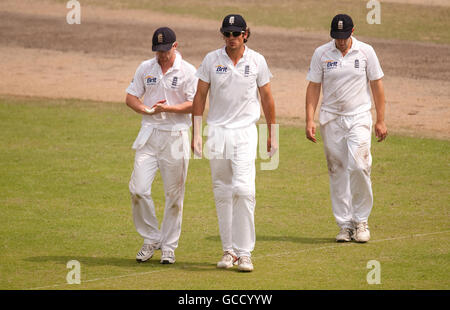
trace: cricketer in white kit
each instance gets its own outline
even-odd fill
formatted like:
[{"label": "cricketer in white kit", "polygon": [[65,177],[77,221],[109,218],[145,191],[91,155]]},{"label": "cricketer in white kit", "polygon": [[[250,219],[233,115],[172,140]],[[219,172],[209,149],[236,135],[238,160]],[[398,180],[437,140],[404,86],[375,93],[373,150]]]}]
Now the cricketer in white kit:
[{"label": "cricketer in white kit", "polygon": [[[144,244],[135,259],[139,262],[146,261],[152,257],[156,249],[162,249],[161,263],[170,264],[175,262],[174,252],[177,247],[181,231],[183,204],[188,166],[190,153],[188,131],[191,124],[192,101],[196,91],[197,81],[195,74],[196,68],[184,60],[176,50],[178,45],[175,34],[170,28],[164,27],[157,29],[154,33],[152,43],[152,50],[156,52],[156,57],[143,62],[138,66],[133,80],[127,89],[126,103],[130,108],[143,115],[141,128],[132,148],[136,150],[134,168],[129,185],[131,196],[133,217],[136,230],[144,238]],[[152,196],[151,187],[158,169],[164,182],[165,202],[164,216],[160,228],[155,212],[155,206]],[[143,103],[139,100],[143,96]]]},{"label": "cricketer in white kit", "polygon": [[269,129],[267,145],[267,151],[273,154],[278,145],[273,136],[271,125],[275,123],[275,108],[270,86],[271,73],[263,56],[245,45],[250,33],[245,21],[241,15],[231,14],[224,18],[221,30],[226,46],[207,54],[196,73],[199,80],[193,106],[194,132],[192,138],[192,148],[197,155],[202,153],[201,119],[204,112],[207,94],[209,90],[209,110],[207,119],[208,129],[208,139],[205,145],[205,155],[210,161],[213,190],[218,219],[223,255],[216,267],[221,268],[230,268],[237,263],[239,271],[253,271],[251,255],[255,245],[255,225],[254,221],[255,199],[255,164],[258,134],[255,123],[260,119],[260,103],[258,99],[258,91],[261,97],[261,103]]},{"label": "cricketer in white kit", "polygon": [[382,82],[383,72],[374,50],[371,46],[358,40],[352,36],[353,30],[353,22],[350,16],[343,14],[339,14],[334,17],[331,24],[331,37],[335,39],[319,47],[314,52],[307,77],[309,81],[306,97],[306,137],[316,143],[315,133],[316,127],[314,120],[314,115],[319,99],[321,86],[323,90],[323,98],[320,111],[319,121],[328,168],[330,185],[330,193],[333,213],[340,230],[335,241],[342,242],[354,240],[358,242],[367,242],[370,238],[368,219],[373,206],[373,197],[371,180],[370,176],[372,160],[370,149],[372,124],[370,88],[373,95],[377,118],[375,126],[375,133],[380,142],[387,137],[387,129],[384,121],[385,107],[384,89]]}]

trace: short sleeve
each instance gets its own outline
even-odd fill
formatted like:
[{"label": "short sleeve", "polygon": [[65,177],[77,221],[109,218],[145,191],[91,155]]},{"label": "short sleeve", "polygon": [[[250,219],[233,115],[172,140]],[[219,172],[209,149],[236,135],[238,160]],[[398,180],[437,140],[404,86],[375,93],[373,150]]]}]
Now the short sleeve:
[{"label": "short sleeve", "polygon": [[381,79],[384,75],[380,63],[376,54],[374,50],[370,45],[365,51],[367,59],[367,69],[366,67],[367,78],[372,81],[375,80]]},{"label": "short sleeve", "polygon": [[258,87],[261,87],[269,83],[273,75],[271,73],[269,69],[266,61],[264,57],[261,54],[258,60],[258,72],[256,81]]},{"label": "short sleeve", "polygon": [[307,75],[306,79],[312,82],[317,83],[322,83],[323,75],[323,71],[320,52],[316,49],[312,57],[309,69]]},{"label": "short sleeve", "polygon": [[204,59],[198,69],[195,74],[197,78],[207,83],[210,83],[209,61],[209,53]]},{"label": "short sleeve", "polygon": [[184,86],[184,88],[185,100],[188,101],[192,102],[194,98],[197,89],[198,79],[196,76],[195,72],[195,68],[192,67],[192,71],[191,69],[187,70],[186,82]]},{"label": "short sleeve", "polygon": [[132,80],[126,91],[128,93],[139,98],[140,98],[144,95],[145,91],[144,81],[142,75],[142,65],[140,65],[137,69],[133,79]]}]

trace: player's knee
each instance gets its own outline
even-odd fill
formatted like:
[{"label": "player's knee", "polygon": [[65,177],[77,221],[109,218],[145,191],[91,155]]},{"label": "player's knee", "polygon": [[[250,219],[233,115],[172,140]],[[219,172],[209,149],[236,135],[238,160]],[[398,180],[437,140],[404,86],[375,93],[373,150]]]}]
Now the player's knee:
[{"label": "player's knee", "polygon": [[227,185],[214,183],[213,186],[213,191],[215,199],[226,199],[224,200],[231,198],[232,194],[232,187]]},{"label": "player's knee", "polygon": [[255,190],[253,186],[251,186],[244,184],[241,184],[233,186],[232,192],[233,196],[242,197],[254,197],[255,195]]},{"label": "player's knee", "polygon": [[176,201],[172,203],[167,207],[169,207],[168,210],[170,212],[174,215],[181,213],[183,208],[183,205],[181,201]]},{"label": "player's knee", "polygon": [[370,175],[371,171],[371,165],[368,163],[362,163],[356,162],[352,164],[351,164],[349,168],[349,170],[351,174]]},{"label": "player's knee", "polygon": [[371,168],[371,162],[370,158],[356,158],[356,159],[350,162],[349,164],[349,168],[350,172],[357,173],[366,174],[370,174]]},{"label": "player's knee", "polygon": [[130,185],[130,193],[133,199],[140,199],[144,198],[151,197],[151,189],[146,188],[142,187],[131,187]]},{"label": "player's knee", "polygon": [[338,158],[327,153],[326,156],[328,171],[329,175],[333,175],[340,171],[341,171],[344,169],[344,165],[342,161]]}]

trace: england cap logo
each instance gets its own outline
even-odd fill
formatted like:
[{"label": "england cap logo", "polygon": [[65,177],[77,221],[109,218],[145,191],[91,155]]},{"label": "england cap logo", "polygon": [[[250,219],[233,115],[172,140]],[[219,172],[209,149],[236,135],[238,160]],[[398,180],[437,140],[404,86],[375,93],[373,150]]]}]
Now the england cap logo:
[{"label": "england cap logo", "polygon": [[350,37],[352,33],[354,25],[352,20],[351,17],[345,14],[337,14],[333,19],[331,23],[331,29],[330,34],[332,38],[337,39],[346,39]]},{"label": "england cap logo", "polygon": [[222,32],[224,32],[245,31],[247,28],[246,22],[242,16],[238,14],[232,14],[228,15],[223,19],[222,26],[220,30]]}]

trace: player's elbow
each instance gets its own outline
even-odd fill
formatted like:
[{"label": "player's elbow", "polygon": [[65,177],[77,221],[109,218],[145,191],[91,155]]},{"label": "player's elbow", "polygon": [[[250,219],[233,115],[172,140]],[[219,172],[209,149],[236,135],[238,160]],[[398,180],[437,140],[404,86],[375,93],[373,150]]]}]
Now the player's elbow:
[{"label": "player's elbow", "polygon": [[206,96],[199,92],[197,92],[194,98],[191,108],[191,113],[193,113],[195,115],[202,115],[204,110],[204,107],[206,103]]},{"label": "player's elbow", "polygon": [[132,99],[130,94],[127,94],[125,100],[125,104],[130,107],[131,101]]},{"label": "player's elbow", "polygon": [[321,83],[318,83],[310,81],[308,84],[307,89],[307,90],[314,91],[320,91],[321,87]]}]

